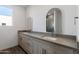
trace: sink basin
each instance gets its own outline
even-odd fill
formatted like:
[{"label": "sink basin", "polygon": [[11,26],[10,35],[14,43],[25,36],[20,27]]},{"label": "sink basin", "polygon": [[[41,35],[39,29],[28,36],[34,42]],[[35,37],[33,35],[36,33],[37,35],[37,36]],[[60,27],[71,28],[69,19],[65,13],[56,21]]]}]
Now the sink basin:
[{"label": "sink basin", "polygon": [[51,37],[43,37],[43,39],[53,40],[57,40],[57,38]]}]

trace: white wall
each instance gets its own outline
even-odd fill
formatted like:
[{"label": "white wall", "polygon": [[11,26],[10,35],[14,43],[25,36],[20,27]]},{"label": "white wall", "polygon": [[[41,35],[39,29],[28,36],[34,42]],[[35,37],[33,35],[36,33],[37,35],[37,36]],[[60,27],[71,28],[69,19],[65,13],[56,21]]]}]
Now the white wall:
[{"label": "white wall", "polygon": [[[26,14],[27,17],[31,17],[33,21],[33,28],[32,26],[33,31],[47,32],[46,31],[46,15],[48,11],[52,8],[59,8],[61,10],[62,14],[62,32],[63,34],[72,35],[76,35],[76,26],[74,24],[74,17],[77,16],[77,6],[71,5],[44,5],[46,6],[42,5],[37,5],[35,6],[34,4],[33,6],[29,6],[27,10],[25,11],[27,11]],[[27,19],[26,19],[27,21],[29,20]]]},{"label": "white wall", "polygon": [[[79,19],[74,20],[76,21],[76,26],[77,24],[76,29],[77,33],[76,37],[78,42],[79,42]],[[79,4],[77,7],[77,15],[79,18]]]},{"label": "white wall", "polygon": [[10,47],[15,46],[19,43],[18,42],[17,30],[20,30],[25,29],[25,10],[26,12],[25,8],[18,6],[7,6],[5,7],[12,8],[13,12],[13,20],[12,18],[13,22],[13,26],[6,26],[8,27],[4,26],[0,26],[0,50],[5,49]]}]

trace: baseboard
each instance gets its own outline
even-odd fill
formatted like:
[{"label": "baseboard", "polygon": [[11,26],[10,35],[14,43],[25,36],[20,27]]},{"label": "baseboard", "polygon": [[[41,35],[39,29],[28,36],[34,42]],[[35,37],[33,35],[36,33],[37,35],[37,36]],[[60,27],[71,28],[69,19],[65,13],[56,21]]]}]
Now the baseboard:
[{"label": "baseboard", "polygon": [[18,46],[17,44],[16,46],[14,46],[3,49],[0,50],[1,51],[8,50],[6,49],[12,48]]}]

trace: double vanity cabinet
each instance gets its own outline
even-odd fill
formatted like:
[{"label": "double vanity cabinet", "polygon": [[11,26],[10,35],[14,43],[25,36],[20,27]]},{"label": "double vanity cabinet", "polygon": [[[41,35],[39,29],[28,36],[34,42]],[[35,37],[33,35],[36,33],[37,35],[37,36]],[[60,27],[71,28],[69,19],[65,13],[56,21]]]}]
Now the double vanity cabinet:
[{"label": "double vanity cabinet", "polygon": [[54,43],[56,42],[51,42],[43,39],[46,39],[39,36],[42,36],[40,35],[35,34],[37,35],[35,35],[32,33],[33,34],[29,33],[31,34],[24,32],[20,32],[19,35],[19,46],[23,48],[24,50],[25,51],[30,54],[72,54],[77,53],[76,49],[72,47],[68,47],[60,44]]}]

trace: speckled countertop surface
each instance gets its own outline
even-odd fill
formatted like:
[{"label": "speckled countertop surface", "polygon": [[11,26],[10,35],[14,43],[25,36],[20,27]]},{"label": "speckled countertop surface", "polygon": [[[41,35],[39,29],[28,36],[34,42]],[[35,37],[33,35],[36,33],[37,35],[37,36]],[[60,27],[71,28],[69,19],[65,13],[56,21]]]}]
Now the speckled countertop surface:
[{"label": "speckled countertop surface", "polygon": [[41,33],[37,33],[31,32],[33,33],[29,32],[24,32],[21,34],[32,36],[30,37],[38,38],[42,40],[49,41],[47,42],[55,43],[61,45],[66,46],[70,48],[77,49],[77,44],[76,39],[72,38],[65,37],[61,36],[57,36],[53,35],[55,36],[46,35]]}]

